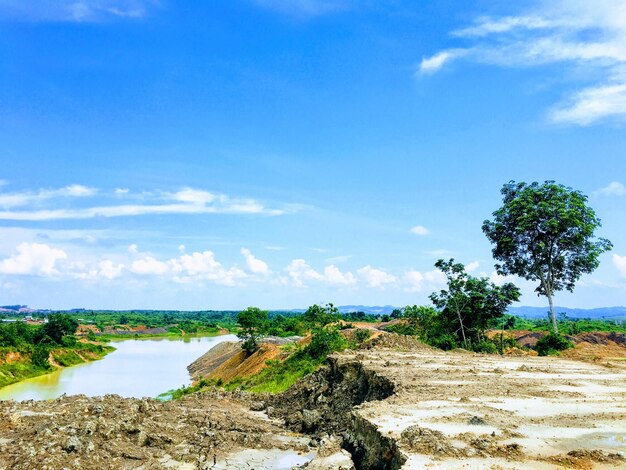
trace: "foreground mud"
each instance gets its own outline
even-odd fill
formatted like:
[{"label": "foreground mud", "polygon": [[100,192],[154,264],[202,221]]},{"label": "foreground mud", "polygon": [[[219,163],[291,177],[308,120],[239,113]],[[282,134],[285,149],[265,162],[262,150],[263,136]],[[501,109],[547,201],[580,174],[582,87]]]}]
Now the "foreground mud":
[{"label": "foreground mud", "polygon": [[[0,402],[0,469],[122,469],[167,469],[272,468],[272,459],[304,464],[310,457],[309,439],[290,433],[258,412],[249,411],[246,396],[226,398],[218,393],[203,393],[164,403],[150,399],[127,399],[116,396],[107,396],[103,398],[65,397],[49,402]],[[250,462],[256,462],[257,466],[249,467]]]},{"label": "foreground mud", "polygon": [[489,469],[626,468],[626,370],[622,359],[611,350],[611,361],[577,360],[549,357],[479,355],[460,351],[447,353],[433,350],[410,338],[384,334],[369,343],[369,348],[332,355],[328,366],[302,380],[285,393],[273,397],[214,391],[195,394],[167,403],[149,399],[65,397],[49,402],[0,402],[0,469],[60,469],[64,468],[125,469],[285,469],[306,464],[309,470],[460,468]]},{"label": "foreground mud", "polygon": [[315,433],[330,430],[343,438],[344,447],[352,452],[356,466],[361,469],[482,468],[489,469],[626,468],[626,374],[624,369],[556,358],[490,356],[459,352],[448,353],[421,348],[410,351],[374,348],[370,350],[337,354],[333,357],[329,368],[301,382],[273,403],[269,414],[282,417],[291,428]]}]

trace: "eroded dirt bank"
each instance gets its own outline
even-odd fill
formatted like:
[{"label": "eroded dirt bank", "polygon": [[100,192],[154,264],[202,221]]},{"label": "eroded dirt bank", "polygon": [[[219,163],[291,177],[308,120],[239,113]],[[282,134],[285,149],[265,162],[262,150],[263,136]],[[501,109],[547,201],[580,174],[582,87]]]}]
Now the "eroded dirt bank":
[{"label": "eroded dirt bank", "polygon": [[248,397],[230,393],[228,397],[217,392],[191,395],[175,401],[165,403],[150,399],[131,399],[109,396],[102,398],[64,397],[48,402],[0,402],[0,469],[42,470],[47,469],[174,469],[247,468],[244,462],[240,467],[235,460],[230,466],[226,457],[243,452],[249,452],[249,460],[263,461],[262,456],[272,454],[298,462],[297,454],[304,456],[312,452],[308,445],[310,439],[295,435],[258,413],[250,411]]},{"label": "eroded dirt bank", "polygon": [[425,348],[409,351],[376,348],[366,351],[341,353],[333,356],[329,368],[309,377],[272,402],[269,415],[282,417],[292,429],[313,432],[335,432],[343,438],[344,447],[352,452],[356,466],[361,469],[482,468],[488,469],[567,468],[626,468],[626,374],[623,368],[604,366],[556,358],[487,356],[461,352],[447,353]]}]

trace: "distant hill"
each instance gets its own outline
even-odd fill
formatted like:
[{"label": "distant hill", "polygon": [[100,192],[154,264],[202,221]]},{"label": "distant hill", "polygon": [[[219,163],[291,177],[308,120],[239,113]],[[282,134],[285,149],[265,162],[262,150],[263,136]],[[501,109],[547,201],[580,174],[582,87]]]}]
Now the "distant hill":
[{"label": "distant hill", "polygon": [[[574,318],[606,319],[611,320],[626,320],[626,307],[606,307],[591,309],[582,309],[562,307],[555,306],[555,313],[565,313],[569,318]],[[523,306],[521,307],[512,307],[508,309],[508,313],[517,316],[530,319],[541,318],[545,318],[548,314],[548,307],[531,307]]]},{"label": "distant hill", "polygon": [[[555,313],[565,313],[568,317],[574,318],[606,319],[611,320],[626,320],[626,307],[606,307],[591,309],[584,309],[561,307],[556,306]],[[375,315],[390,314],[396,307],[389,305],[381,306],[345,305],[337,308],[343,313],[362,311],[368,314]],[[517,316],[530,319],[543,318],[547,317],[548,313],[548,307],[535,307],[522,306],[508,308],[508,313]]]}]

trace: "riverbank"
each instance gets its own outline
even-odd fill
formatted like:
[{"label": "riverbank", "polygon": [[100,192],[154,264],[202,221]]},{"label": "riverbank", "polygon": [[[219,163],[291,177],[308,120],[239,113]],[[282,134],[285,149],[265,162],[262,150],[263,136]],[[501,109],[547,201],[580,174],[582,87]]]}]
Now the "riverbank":
[{"label": "riverbank", "polygon": [[116,330],[113,332],[107,332],[94,335],[97,341],[106,342],[110,341],[147,338],[148,339],[156,339],[160,338],[175,339],[213,337],[231,334],[229,330],[223,328],[192,333],[179,329],[152,328],[151,329]]},{"label": "riverbank", "polygon": [[36,350],[26,348],[19,350],[8,348],[0,348],[0,388],[28,379],[51,373],[57,369],[94,361],[101,359],[116,349],[112,346],[79,341],[75,346],[67,347],[56,347],[49,350],[46,367],[45,361],[32,360]]}]

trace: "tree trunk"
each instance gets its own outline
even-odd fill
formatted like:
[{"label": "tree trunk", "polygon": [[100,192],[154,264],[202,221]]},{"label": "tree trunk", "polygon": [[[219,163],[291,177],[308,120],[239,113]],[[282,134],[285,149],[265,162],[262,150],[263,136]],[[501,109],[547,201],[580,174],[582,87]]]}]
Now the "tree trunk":
[{"label": "tree trunk", "polygon": [[459,321],[460,325],[465,349],[468,349],[467,339],[466,338],[463,323],[460,312],[457,308],[457,314]]},{"label": "tree trunk", "polygon": [[553,331],[556,335],[558,332],[558,328],[555,315],[553,303],[552,294],[548,292],[546,295],[548,299],[550,311],[550,318],[552,325]]}]

